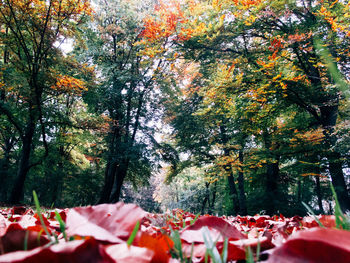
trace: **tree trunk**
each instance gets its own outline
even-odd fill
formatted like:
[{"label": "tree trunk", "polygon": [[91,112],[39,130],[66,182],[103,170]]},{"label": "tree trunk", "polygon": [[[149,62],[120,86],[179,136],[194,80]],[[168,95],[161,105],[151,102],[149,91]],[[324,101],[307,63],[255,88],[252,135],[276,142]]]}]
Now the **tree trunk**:
[{"label": "tree trunk", "polygon": [[272,216],[277,211],[277,207],[276,200],[278,200],[278,183],[277,185],[279,174],[279,157],[278,157],[275,162],[268,164],[267,168],[266,177],[266,207],[266,212],[267,214]]},{"label": "tree trunk", "polygon": [[342,168],[341,157],[339,153],[335,152],[334,152],[329,155],[330,156],[329,163],[329,171],[332,179],[332,183],[336,193],[340,205],[343,211],[350,211],[350,200]]},{"label": "tree trunk", "polygon": [[121,193],[122,186],[125,178],[127,174],[129,163],[130,160],[129,159],[122,161],[122,162],[118,168],[116,173],[115,176],[115,190],[112,195],[110,201],[113,203],[119,202]]},{"label": "tree trunk", "polygon": [[63,179],[64,174],[61,172],[64,171],[64,163],[65,157],[64,148],[65,147],[61,146],[59,148],[59,157],[60,159],[57,165],[57,170],[54,171],[55,174],[54,175],[53,186],[51,196],[51,201],[50,203],[56,206],[60,205],[61,199],[61,193],[62,189]]},{"label": "tree trunk", "polygon": [[21,158],[20,159],[17,175],[10,197],[9,202],[12,204],[19,204],[22,200],[23,202],[24,194],[24,185],[27,174],[29,170],[29,164],[32,147],[32,143],[35,130],[35,121],[31,117],[27,126],[22,141],[23,145],[22,146]]},{"label": "tree trunk", "polygon": [[4,154],[4,158],[0,161],[0,182],[2,182],[0,185],[0,201],[2,201],[6,202],[7,200],[8,181],[8,177],[10,157],[10,152],[13,146],[14,145],[8,140],[5,142],[5,146],[3,149]]},{"label": "tree trunk", "polygon": [[335,144],[337,139],[334,134],[334,127],[335,127],[338,114],[338,103],[332,102],[336,105],[326,106],[320,107],[322,123],[322,127],[324,128],[325,143],[329,150],[326,156],[328,160],[329,166],[329,172],[332,179],[332,183],[334,187],[336,193],[341,207],[343,211],[350,210],[350,199],[348,190],[345,181],[340,153],[334,151],[332,148]]},{"label": "tree trunk", "polygon": [[234,176],[232,172],[231,172],[229,176],[226,178],[228,178],[228,182],[230,191],[231,198],[233,205],[234,213],[235,215],[239,213],[240,209],[240,208],[238,197],[238,193],[235,184],[234,180]]},{"label": "tree trunk", "polygon": [[239,161],[241,166],[240,166],[238,175],[238,179],[239,197],[240,210],[240,215],[247,215],[246,197],[245,194],[244,183],[243,164],[243,153],[241,149],[239,152]]},{"label": "tree trunk", "polygon": [[212,192],[212,201],[210,207],[210,213],[212,213],[215,209],[216,194],[217,192],[217,181],[215,181],[214,184]]},{"label": "tree trunk", "polygon": [[318,176],[316,176],[316,183],[315,190],[317,197],[318,204],[320,213],[323,214],[325,214],[322,203],[322,196],[320,182],[320,177]]},{"label": "tree trunk", "polygon": [[117,163],[113,160],[109,160],[106,166],[105,173],[105,177],[104,184],[98,204],[107,203],[109,203],[111,200],[111,196],[113,185],[114,185],[115,175],[117,168]]}]

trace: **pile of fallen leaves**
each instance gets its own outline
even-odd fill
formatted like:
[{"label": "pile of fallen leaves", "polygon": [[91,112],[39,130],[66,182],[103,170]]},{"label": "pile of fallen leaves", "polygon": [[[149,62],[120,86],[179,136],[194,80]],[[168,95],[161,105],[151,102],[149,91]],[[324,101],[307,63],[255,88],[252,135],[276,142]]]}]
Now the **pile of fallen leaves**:
[{"label": "pile of fallen leaves", "polygon": [[[0,262],[95,262],[205,262],[210,250],[219,252],[221,258],[228,262],[245,262],[248,252],[255,262],[350,262],[350,231],[335,229],[335,216],[319,216],[319,220],[325,228],[320,228],[313,217],[298,217],[286,218],[281,215],[275,216],[218,217],[207,215],[199,216],[180,210],[176,210],[163,214],[150,214],[133,204],[117,203],[52,211],[36,212],[32,208],[20,207],[0,209]],[[208,242],[215,245],[208,248]]]}]

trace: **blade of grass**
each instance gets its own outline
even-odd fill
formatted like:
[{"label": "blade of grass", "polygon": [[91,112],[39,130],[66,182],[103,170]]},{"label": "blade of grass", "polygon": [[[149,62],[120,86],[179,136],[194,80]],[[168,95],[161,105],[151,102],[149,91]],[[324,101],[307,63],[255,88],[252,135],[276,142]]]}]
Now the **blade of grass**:
[{"label": "blade of grass", "polygon": [[180,235],[178,231],[174,231],[171,226],[170,228],[171,232],[171,237],[174,243],[174,247],[180,258],[181,262],[183,262],[184,258],[183,259],[182,247]]},{"label": "blade of grass", "polygon": [[315,220],[319,225],[321,227],[325,228],[324,226],[317,217],[313,211],[306,203],[302,202],[302,203],[304,206],[308,211],[314,218]]},{"label": "blade of grass", "polygon": [[261,244],[259,239],[258,237],[258,241],[256,253],[256,260],[258,263],[259,260],[261,248]]},{"label": "blade of grass", "polygon": [[334,211],[336,222],[336,226],[339,230],[341,228],[345,230],[350,230],[350,218],[347,218],[342,211],[340,205],[334,188],[332,184],[331,183],[330,187],[332,191],[333,196],[335,200],[335,206]]},{"label": "blade of grass", "polygon": [[199,213],[197,214],[196,215],[194,219],[190,221],[190,225],[192,225],[196,222],[200,215]]},{"label": "blade of grass", "polygon": [[28,243],[29,233],[28,229],[25,233],[24,244],[24,251],[27,251],[28,249]]},{"label": "blade of grass", "polygon": [[209,229],[206,227],[204,227],[203,230],[203,236],[204,242],[206,246],[208,253],[211,257],[212,261],[216,263],[221,263],[222,261],[221,257],[216,247],[216,245],[213,241],[210,234]]},{"label": "blade of grass", "polygon": [[42,215],[40,206],[38,198],[35,191],[33,189],[33,194],[34,202],[36,207],[37,213],[38,215],[43,228],[49,240],[52,241],[52,237],[49,232],[44,222]]},{"label": "blade of grass", "polygon": [[128,240],[127,241],[127,245],[130,246],[134,240],[136,236],[140,226],[140,222],[138,220],[137,223],[136,223],[134,228]]},{"label": "blade of grass", "polygon": [[228,252],[228,239],[226,238],[225,237],[223,249],[221,257],[222,257],[222,262],[227,262]]},{"label": "blade of grass", "polygon": [[246,249],[246,263],[254,263],[254,258],[253,253],[251,247],[248,246]]},{"label": "blade of grass", "polygon": [[55,212],[55,217],[56,219],[59,223],[60,229],[64,237],[65,241],[68,241],[65,229],[66,229],[66,228],[65,224],[60,215],[56,210]]}]

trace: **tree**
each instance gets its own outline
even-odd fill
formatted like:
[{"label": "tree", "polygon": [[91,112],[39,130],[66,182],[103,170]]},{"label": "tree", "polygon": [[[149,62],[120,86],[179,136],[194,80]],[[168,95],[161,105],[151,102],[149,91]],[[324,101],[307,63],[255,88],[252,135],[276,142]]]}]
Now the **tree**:
[{"label": "tree", "polygon": [[[216,59],[229,61],[243,85],[239,90],[231,90],[236,93],[250,92],[269,102],[284,100],[286,104],[294,105],[312,116],[314,125],[321,127],[324,133],[324,147],[328,148],[323,157],[328,160],[328,170],[343,209],[349,209],[350,203],[348,191],[342,169],[343,165],[340,154],[333,149],[336,140],[333,134],[339,114],[339,104],[341,100],[340,91],[347,89],[347,85],[344,81],[340,81],[340,76],[346,75],[349,62],[345,55],[348,51],[345,46],[349,38],[346,20],[335,20],[349,13],[349,6],[341,2],[291,1],[213,1],[211,6],[203,7],[203,3],[198,3],[194,5],[198,12],[189,21],[188,29],[192,28],[190,37],[182,46],[186,52],[188,58],[194,58],[203,64],[207,64]],[[329,50],[334,59],[325,59],[325,50]],[[251,79],[252,74],[248,74],[246,70],[260,77]],[[326,44],[322,46],[318,45],[320,38]],[[260,101],[260,105],[264,105],[264,101]]]},{"label": "tree", "polygon": [[[2,112],[16,129],[21,139],[21,152],[16,179],[10,197],[10,203],[18,203],[23,199],[24,184],[28,171],[34,166],[42,161],[33,162],[30,157],[34,147],[33,138],[39,129],[42,137],[42,144],[45,149],[45,154],[41,159],[47,156],[48,150],[43,105],[47,92],[55,81],[52,71],[55,59],[60,53],[55,46],[67,36],[71,36],[76,25],[80,23],[85,16],[90,14],[91,10],[88,1],[75,1],[55,0],[45,1],[37,0],[19,1],[5,0],[0,3],[0,21],[2,29],[5,33],[1,33],[1,40],[4,46],[4,51],[8,57],[7,67],[12,77],[16,76],[18,82],[14,83],[8,78],[4,79],[3,88],[5,88],[5,94],[0,102],[0,107]],[[18,99],[21,110],[20,114],[25,118],[23,122],[17,115],[16,106],[11,99],[13,92]],[[13,85],[15,90],[11,92]]]},{"label": "tree", "polygon": [[[107,145],[106,154],[105,182],[100,197],[99,203],[114,202],[119,201],[123,184],[125,180],[137,181],[137,177],[149,177],[152,166],[155,159],[153,141],[154,125],[160,92],[156,86],[156,79],[167,63],[146,39],[147,32],[144,27],[144,18],[153,2],[146,2],[141,6],[135,3],[123,1],[115,1],[105,2],[101,1],[94,20],[86,30],[87,51],[81,50],[81,58],[88,63],[95,65],[101,77],[99,87],[90,98],[90,104],[99,112],[105,114],[108,119],[108,128],[104,138]],[[157,46],[161,49],[164,42],[160,41]]]}]

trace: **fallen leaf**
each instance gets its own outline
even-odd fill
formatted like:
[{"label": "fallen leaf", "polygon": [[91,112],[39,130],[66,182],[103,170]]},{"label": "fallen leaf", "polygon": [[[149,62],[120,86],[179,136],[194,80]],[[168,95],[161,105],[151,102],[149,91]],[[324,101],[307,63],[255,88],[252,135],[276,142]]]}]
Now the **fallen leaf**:
[{"label": "fallen leaf", "polygon": [[66,225],[67,229],[66,232],[68,236],[72,236],[76,235],[83,236],[91,236],[98,240],[114,243],[121,243],[127,239],[132,231],[137,221],[140,221],[146,214],[146,212],[134,204],[125,204],[121,202],[115,204],[103,204],[95,206],[81,207],[74,208],[69,211],[67,215]]},{"label": "fallen leaf", "polygon": [[312,229],[300,231],[294,234],[281,246],[275,249],[270,256],[267,262],[270,263],[287,263],[291,262],[296,263],[313,262],[317,263],[336,262],[350,262],[350,231],[326,228],[312,228]]}]

